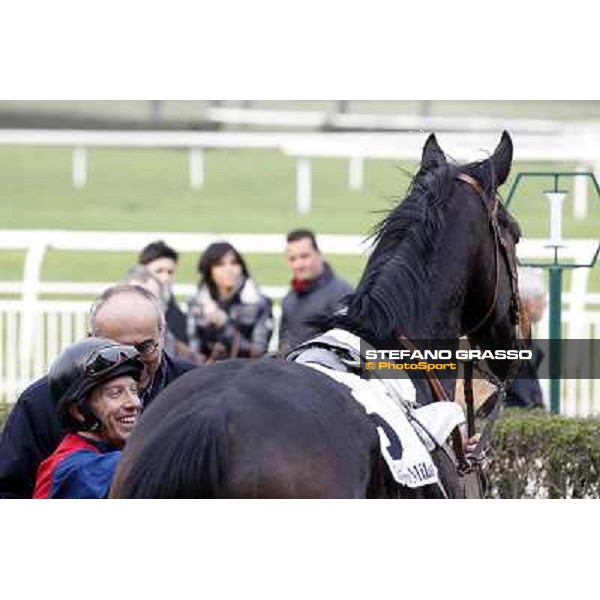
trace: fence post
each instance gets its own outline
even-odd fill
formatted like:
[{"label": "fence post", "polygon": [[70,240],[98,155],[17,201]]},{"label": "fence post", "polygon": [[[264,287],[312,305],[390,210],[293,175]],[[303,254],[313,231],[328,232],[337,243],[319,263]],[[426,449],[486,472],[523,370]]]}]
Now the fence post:
[{"label": "fence post", "polygon": [[72,172],[72,183],[74,187],[79,188],[84,187],[87,182],[87,150],[83,147],[76,147],[73,149]]},{"label": "fence post", "polygon": [[21,311],[20,354],[20,378],[25,380],[29,379],[36,314],[37,299],[42,265],[47,245],[45,239],[32,243],[27,252],[24,269],[24,278]]},{"label": "fence post", "polygon": [[363,185],[363,158],[361,157],[355,156],[350,158],[349,163],[349,188],[352,190],[360,190]]},{"label": "fence post", "polygon": [[297,160],[297,212],[300,214],[308,214],[311,210],[312,176],[310,158],[302,157]]},{"label": "fence post", "polygon": [[190,186],[194,189],[199,189],[203,187],[204,183],[204,157],[202,148],[195,147],[189,149]]}]

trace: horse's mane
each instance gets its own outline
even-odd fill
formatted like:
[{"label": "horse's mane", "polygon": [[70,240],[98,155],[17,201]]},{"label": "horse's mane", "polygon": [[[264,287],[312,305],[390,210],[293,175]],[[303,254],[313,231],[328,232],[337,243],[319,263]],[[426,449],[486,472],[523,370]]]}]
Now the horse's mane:
[{"label": "horse's mane", "polygon": [[464,166],[445,164],[432,170],[421,169],[412,180],[405,199],[388,213],[382,221],[374,227],[370,235],[374,249],[355,292],[345,299],[346,308],[328,324],[351,330],[359,336],[372,340],[390,338],[409,323],[420,321],[428,307],[431,278],[431,258],[436,246],[438,235],[444,224],[444,208],[454,188],[454,180],[459,171],[468,173],[477,178],[487,193],[494,188],[494,175],[491,168],[491,161],[483,161]]}]

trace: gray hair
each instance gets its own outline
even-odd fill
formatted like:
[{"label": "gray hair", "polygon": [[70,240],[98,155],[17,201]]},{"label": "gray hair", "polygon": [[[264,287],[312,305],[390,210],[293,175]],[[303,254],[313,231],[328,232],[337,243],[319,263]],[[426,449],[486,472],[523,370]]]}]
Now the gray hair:
[{"label": "gray hair", "polygon": [[159,327],[160,332],[165,332],[165,318],[163,309],[158,298],[150,291],[140,286],[123,283],[108,288],[98,296],[90,308],[89,316],[90,336],[97,336],[97,314],[102,307],[113,297],[122,294],[132,294],[137,295],[149,301],[156,310]]},{"label": "gray hair", "polygon": [[158,281],[156,278],[146,266],[138,264],[130,268],[127,272],[124,278],[125,283],[133,279],[141,281],[146,282],[150,280],[154,280]]},{"label": "gray hair", "polygon": [[[158,299],[164,312],[166,311],[169,298],[169,293],[165,285],[144,265],[135,265],[134,267],[130,268],[126,274],[123,283],[134,285],[137,285],[146,289],[149,289],[147,284],[151,282],[158,288]],[[154,293],[152,289],[149,290]]]},{"label": "gray hair", "polygon": [[542,269],[526,267],[519,267],[518,270],[519,294],[524,301],[542,296],[546,293],[544,281],[544,275]]}]

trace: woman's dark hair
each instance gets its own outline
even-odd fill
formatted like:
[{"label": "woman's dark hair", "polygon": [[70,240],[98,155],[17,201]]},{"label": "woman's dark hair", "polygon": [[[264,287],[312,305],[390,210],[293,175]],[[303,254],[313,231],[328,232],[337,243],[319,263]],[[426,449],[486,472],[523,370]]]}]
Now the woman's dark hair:
[{"label": "woman's dark hair", "polygon": [[205,284],[207,285],[211,295],[214,299],[218,299],[218,294],[217,289],[211,274],[212,268],[220,262],[227,253],[232,252],[236,260],[241,267],[244,278],[249,278],[249,272],[245,261],[239,252],[229,242],[216,242],[207,247],[201,256],[197,266],[197,270],[201,276],[200,285]]}]

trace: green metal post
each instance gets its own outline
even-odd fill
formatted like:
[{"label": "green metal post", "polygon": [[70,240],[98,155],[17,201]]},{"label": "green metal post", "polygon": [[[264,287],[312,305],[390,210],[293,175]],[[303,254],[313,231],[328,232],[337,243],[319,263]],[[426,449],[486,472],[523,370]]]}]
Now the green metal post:
[{"label": "green metal post", "polygon": [[[560,394],[562,347],[561,311],[562,273],[563,269],[592,268],[600,256],[600,242],[596,248],[594,255],[588,263],[576,263],[569,261],[560,261],[559,254],[561,234],[559,214],[555,213],[553,220],[551,204],[551,242],[548,247],[554,249],[554,257],[553,264],[532,262],[518,263],[522,266],[549,269],[549,349],[550,407],[552,413],[556,414],[560,413]],[[522,172],[518,173],[507,198],[505,205],[508,207],[516,192],[517,188],[527,178],[540,178],[544,180],[551,179],[553,183],[552,188],[549,192],[563,194],[568,193],[560,185],[560,180],[585,177],[591,184],[596,197],[600,199],[600,186],[594,173],[570,172]],[[548,192],[544,192],[548,197],[552,201]]]},{"label": "green metal post", "polygon": [[562,267],[553,264],[549,269],[549,336],[550,340],[549,345],[550,402],[551,413],[556,414],[560,413],[561,354],[561,340],[562,336],[561,325],[561,305],[562,283]]}]

